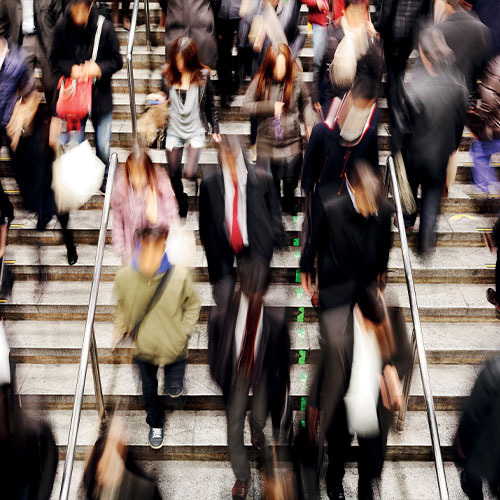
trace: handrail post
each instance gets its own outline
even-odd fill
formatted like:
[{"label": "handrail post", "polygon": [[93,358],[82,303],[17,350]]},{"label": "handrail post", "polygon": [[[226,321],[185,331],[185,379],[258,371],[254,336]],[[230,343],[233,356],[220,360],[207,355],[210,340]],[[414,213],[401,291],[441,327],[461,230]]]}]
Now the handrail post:
[{"label": "handrail post", "polygon": [[98,358],[94,328],[92,323],[92,329],[90,349],[90,356],[93,375],[94,385],[94,389],[96,397],[96,405],[98,413],[101,423],[104,423],[106,418],[105,408],[103,395]]},{"label": "handrail post", "polygon": [[440,445],[439,435],[427,364],[416,294],[411,267],[408,244],[407,241],[402,208],[393,157],[389,156],[387,160],[387,166],[390,170],[391,181],[398,222],[398,227],[401,243],[402,252],[411,312],[413,323],[421,377],[433,450],[435,459],[435,464],[440,495],[441,500],[448,500],[449,498],[445,474]]},{"label": "handrail post", "polygon": [[[115,152],[111,156],[108,178],[108,181],[104,200],[98,244],[94,267],[94,271],[90,294],[89,303],[84,335],[76,389],[67,447],[66,456],[61,487],[60,500],[67,500],[71,481],[78,432],[80,421],[89,356],[91,348],[93,333],[93,325],[97,303],[98,292],[103,260],[104,248],[106,240],[111,200],[111,196],[117,163],[117,156]],[[96,375],[100,387],[99,370]],[[96,393],[98,409],[100,404],[98,395]],[[102,399],[102,409],[104,410],[104,405]],[[97,361],[93,366],[97,367]],[[102,398],[102,390],[100,396]]]},{"label": "handrail post", "polygon": [[403,399],[401,407],[398,413],[398,419],[396,427],[398,431],[403,431],[405,422],[408,404],[410,390],[413,373],[413,368],[415,365],[416,357],[417,353],[416,348],[416,343],[415,328],[412,332],[411,343],[411,352],[412,350],[411,359],[411,365],[412,369],[405,378],[403,385]]},{"label": "handrail post", "polygon": [[145,14],[146,39],[147,50],[150,52],[151,50],[151,40],[150,19],[149,0],[144,0]]},{"label": "handrail post", "polygon": [[[135,96],[135,90],[132,59],[138,12],[139,0],[134,0],[134,4],[133,9],[126,57],[129,94],[131,113],[132,133],[134,142],[134,146],[138,144],[137,122]],[[149,30],[149,16],[146,17],[146,29]],[[149,10],[149,4],[148,6],[148,12]]]}]

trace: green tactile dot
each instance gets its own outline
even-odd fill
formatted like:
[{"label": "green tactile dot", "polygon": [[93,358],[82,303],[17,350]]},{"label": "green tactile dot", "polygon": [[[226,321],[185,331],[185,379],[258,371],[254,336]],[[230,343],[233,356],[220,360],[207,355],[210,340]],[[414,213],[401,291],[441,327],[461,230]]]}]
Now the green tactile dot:
[{"label": "green tactile dot", "polygon": [[305,364],[306,358],[306,350],[299,350],[299,355],[298,364],[302,364],[301,365]]}]

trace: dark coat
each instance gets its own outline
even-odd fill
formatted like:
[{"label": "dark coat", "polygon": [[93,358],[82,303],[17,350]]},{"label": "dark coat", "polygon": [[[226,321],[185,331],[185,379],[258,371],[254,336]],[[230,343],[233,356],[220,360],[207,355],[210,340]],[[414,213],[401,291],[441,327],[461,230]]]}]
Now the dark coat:
[{"label": "dark coat", "polygon": [[38,214],[38,229],[42,230],[57,212],[54,196],[51,186],[52,182],[52,166],[54,159],[54,150],[49,146],[50,112],[41,104],[35,116],[31,134],[21,136],[16,152],[11,153],[12,165],[23,203],[24,209]]},{"label": "dark coat", "polygon": [[[37,35],[41,43],[47,54],[51,53],[55,27],[63,12],[61,0],[34,0],[34,21]],[[9,44],[22,45],[22,0],[3,0],[0,5],[0,35],[8,40]]]},{"label": "dark coat", "polygon": [[[70,77],[72,66],[81,64],[91,59],[95,36],[97,28],[98,15],[97,8],[93,7],[87,25],[83,28],[75,26],[68,9],[65,14],[56,25],[53,46],[51,54],[51,61],[54,69],[62,75]],[[91,114],[93,120],[98,119],[104,115],[111,112],[113,107],[111,81],[112,75],[121,69],[123,65],[123,61],[120,51],[120,46],[112,21],[104,20],[96,61],[100,68],[102,73],[101,77],[94,83],[92,91],[92,109]]]},{"label": "dark coat", "polygon": [[442,33],[447,44],[452,50],[455,56],[455,65],[464,75],[469,94],[473,93],[477,79],[489,58],[491,57],[491,35],[487,27],[478,19],[476,15],[463,11],[457,11],[449,16],[446,20],[436,26]]},{"label": "dark coat", "polygon": [[[271,260],[275,246],[281,245],[284,240],[284,231],[281,219],[280,203],[270,174],[260,171],[256,171],[252,164],[247,163],[248,176],[247,183],[247,226],[250,252],[266,261]],[[224,270],[228,266],[233,267],[234,253],[230,243],[225,219],[224,186],[222,171],[218,169],[204,178],[200,186],[199,213],[200,220],[199,224],[200,238],[206,252],[210,282],[215,283],[226,274]]]},{"label": "dark coat", "polygon": [[[267,372],[268,406],[273,416],[273,426],[278,427],[285,406],[290,384],[290,341],[285,308],[265,307],[263,313],[263,328],[258,352],[255,357],[255,364],[252,376],[253,388],[259,383],[263,366]],[[235,294],[233,284],[228,282],[227,286],[231,288],[223,295],[230,297],[229,301],[213,310],[209,320],[208,333],[208,352],[211,375],[221,388],[225,401],[229,398],[235,363],[234,354],[235,329],[241,297],[241,292]]]},{"label": "dark coat", "polygon": [[488,65],[483,75],[480,83],[478,87],[479,101],[480,105],[468,114],[468,123],[471,130],[480,140],[491,140],[500,138],[500,56],[496,56]]},{"label": "dark coat", "polygon": [[467,91],[463,76],[456,71],[444,71],[432,76],[422,67],[418,67],[414,73],[404,101],[405,113],[407,118],[405,143],[409,161],[408,168],[424,174],[426,178],[436,183],[443,183],[446,176],[446,169],[450,154],[459,148],[465,123],[467,100]]},{"label": "dark coat", "polygon": [[343,171],[348,174],[357,159],[363,159],[369,161],[373,166],[378,167],[378,131],[379,111],[376,107],[367,129],[359,143],[353,146],[344,145],[340,137],[340,130],[338,124],[334,124],[333,130],[324,122],[318,124],[313,128],[306,151],[301,181],[301,186],[305,193],[312,193],[316,184],[330,185],[332,192],[346,192],[342,176]]},{"label": "dark coat", "polygon": [[240,17],[241,0],[214,0],[212,3],[214,12],[216,16],[222,19],[239,19]]},{"label": "dark coat", "polygon": [[365,288],[376,281],[378,275],[386,271],[392,241],[391,224],[393,209],[387,202],[380,207],[377,216],[365,218],[356,212],[349,195],[339,196],[331,192],[330,186],[319,186],[313,199],[311,236],[306,242],[303,249],[300,264],[301,272],[312,273],[316,256],[318,257],[319,305],[321,311],[353,303],[360,288]]},{"label": "dark coat", "polygon": [[477,477],[486,478],[493,485],[499,486],[500,480],[500,357],[496,356],[487,362],[476,380],[469,399],[465,407],[458,427],[457,440],[461,453],[466,457],[467,471]]},{"label": "dark coat", "polygon": [[493,41],[493,51],[494,55],[500,55],[500,12],[499,5],[497,0],[473,0],[473,9],[476,13],[481,21],[490,29]]},{"label": "dark coat", "polygon": [[202,63],[213,69],[217,66],[216,65],[218,54],[214,22],[214,15],[211,2],[208,0],[162,0],[162,7],[166,12],[165,37],[165,56],[167,60],[171,45],[175,40],[181,37],[187,36],[193,39],[197,46],[200,59]]},{"label": "dark coat", "polygon": [[[202,123],[207,131],[211,131],[213,133],[219,133],[219,128],[218,115],[214,100],[213,86],[212,85],[209,71],[204,68],[201,72],[201,77],[199,97],[200,118]],[[170,87],[167,80],[164,76],[162,79],[161,87],[168,99],[170,92]]]}]

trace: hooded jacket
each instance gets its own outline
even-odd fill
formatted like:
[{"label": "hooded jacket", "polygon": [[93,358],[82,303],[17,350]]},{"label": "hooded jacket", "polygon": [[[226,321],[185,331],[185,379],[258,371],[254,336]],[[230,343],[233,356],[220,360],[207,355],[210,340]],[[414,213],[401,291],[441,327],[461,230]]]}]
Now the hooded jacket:
[{"label": "hooded jacket", "polygon": [[[76,26],[73,21],[69,9],[56,25],[52,50],[50,56],[53,68],[58,73],[68,78],[71,74],[72,66],[81,64],[91,59],[99,14],[95,6],[91,11],[87,24],[83,27]],[[91,114],[93,121],[111,112],[113,107],[111,81],[112,75],[121,69],[123,65],[123,61],[120,51],[120,46],[112,21],[104,20],[96,61],[101,70],[101,76],[94,84],[92,90],[92,107]]]},{"label": "hooded jacket", "polygon": [[161,265],[157,273],[151,278],[143,276],[136,268],[134,260],[129,266],[121,268],[116,274],[114,286],[114,293],[117,299],[117,314],[123,321],[123,327],[130,333],[141,319],[161,279],[166,271],[170,272],[167,283],[160,298],[143,320],[137,333],[135,352],[137,358],[155,365],[166,365],[187,359],[187,349],[188,339],[194,331],[200,312],[200,301],[194,289],[189,270],[178,266],[172,267],[169,271],[170,265],[165,254]]}]

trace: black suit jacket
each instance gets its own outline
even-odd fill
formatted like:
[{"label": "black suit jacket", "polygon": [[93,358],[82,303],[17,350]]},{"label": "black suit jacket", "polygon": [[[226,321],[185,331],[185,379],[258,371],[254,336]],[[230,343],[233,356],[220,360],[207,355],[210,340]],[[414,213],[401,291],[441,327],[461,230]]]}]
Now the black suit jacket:
[{"label": "black suit jacket", "polygon": [[[268,407],[272,414],[274,427],[278,427],[283,414],[287,407],[287,402],[290,383],[290,341],[285,308],[271,307],[264,306],[262,334],[255,358],[255,365],[251,383],[255,387],[259,382],[264,366],[267,374]],[[234,293],[234,285],[228,281],[227,286],[231,288],[225,296],[231,297],[225,304],[214,309],[210,317],[208,328],[208,352],[210,372],[213,378],[221,388],[225,401],[229,398],[235,363],[234,355],[235,349],[235,331],[241,296],[240,292]]]},{"label": "black suit jacket", "polygon": [[367,287],[376,280],[377,275],[386,271],[392,241],[391,226],[392,206],[386,203],[381,206],[377,216],[366,218],[357,213],[348,194],[340,196],[332,192],[330,187],[319,185],[313,200],[311,227],[311,233],[304,246],[300,266],[302,272],[313,272],[315,257],[318,256],[319,302],[321,310],[348,304],[354,304],[359,287]]},{"label": "black suit jacket", "polygon": [[[217,283],[227,272],[228,267],[232,270],[234,258],[234,253],[230,243],[225,218],[225,195],[223,175],[220,168],[214,173],[207,176],[201,182],[199,204],[199,224],[200,238],[205,250],[207,258],[210,283]],[[270,175],[261,171],[256,171],[253,165],[246,163],[248,173],[246,199],[247,207],[247,226],[250,253],[268,261],[272,258],[274,247],[282,244],[284,240],[284,231],[281,219],[281,212],[279,200]]]}]

